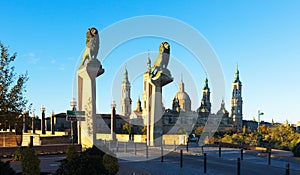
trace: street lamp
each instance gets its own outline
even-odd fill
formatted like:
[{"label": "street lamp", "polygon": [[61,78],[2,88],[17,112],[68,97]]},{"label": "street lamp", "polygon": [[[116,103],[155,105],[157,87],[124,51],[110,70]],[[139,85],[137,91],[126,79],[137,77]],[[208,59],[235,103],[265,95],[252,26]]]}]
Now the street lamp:
[{"label": "street lamp", "polygon": [[70,103],[70,106],[72,107],[72,111],[73,109],[75,112],[77,104],[77,103],[75,98],[73,98]]},{"label": "street lamp", "polygon": [[258,111],[258,129],[257,127],[258,135],[258,146],[260,146],[261,135],[260,130],[260,116],[265,114],[259,110]]},{"label": "street lamp", "polygon": [[[77,122],[74,122],[72,119],[71,121],[71,133],[72,143],[73,145],[75,141],[77,144]],[[73,111],[76,111],[77,102],[75,98],[73,98],[70,103],[70,107],[71,106]],[[75,137],[76,134],[76,139]]]}]

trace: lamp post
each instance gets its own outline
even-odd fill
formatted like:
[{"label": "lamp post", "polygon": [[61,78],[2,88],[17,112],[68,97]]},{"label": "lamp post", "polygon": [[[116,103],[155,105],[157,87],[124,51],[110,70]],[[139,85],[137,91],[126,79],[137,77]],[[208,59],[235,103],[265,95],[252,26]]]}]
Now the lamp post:
[{"label": "lamp post", "polygon": [[257,127],[258,135],[258,146],[260,146],[261,135],[260,130],[260,116],[265,114],[259,110],[258,111],[258,129]]},{"label": "lamp post", "polygon": [[27,115],[28,111],[26,110],[24,110],[23,113],[23,132],[26,133],[28,132],[27,121]]},{"label": "lamp post", "polygon": [[41,107],[41,116],[42,114],[41,126],[42,134],[46,134],[45,125],[45,108],[43,104]]},{"label": "lamp post", "polygon": [[[71,124],[71,132],[72,144],[77,143],[77,138],[76,140],[77,136],[77,121],[74,122],[72,119]],[[73,111],[77,111],[76,110],[77,103],[75,98],[73,98],[70,103],[70,107],[71,106]]]}]

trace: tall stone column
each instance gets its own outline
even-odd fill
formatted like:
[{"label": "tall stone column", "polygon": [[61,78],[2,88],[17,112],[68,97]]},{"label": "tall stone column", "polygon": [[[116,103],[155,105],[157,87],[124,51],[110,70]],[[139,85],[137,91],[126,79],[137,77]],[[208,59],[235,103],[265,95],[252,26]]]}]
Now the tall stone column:
[{"label": "tall stone column", "polygon": [[55,119],[54,121],[55,118],[54,111],[52,111],[51,116],[51,134],[54,135],[55,135]]},{"label": "tall stone column", "polygon": [[114,142],[116,139],[116,105],[114,101],[111,106],[112,106],[111,119],[111,137]]},{"label": "tall stone column", "polygon": [[26,133],[28,132],[27,119],[27,115],[28,111],[24,110],[23,113],[23,132]]},{"label": "tall stone column", "polygon": [[45,121],[45,108],[42,104],[41,109],[41,115],[42,117],[41,122],[41,126],[42,134],[46,134]]},{"label": "tall stone column", "polygon": [[104,73],[104,68],[103,70],[100,61],[96,59],[91,59],[88,63],[81,66],[77,72],[78,78],[78,106],[79,110],[81,110],[85,111],[85,116],[86,120],[84,121],[80,121],[81,123],[81,131],[80,135],[82,147],[85,148],[89,148],[93,146],[95,144],[96,140],[96,104],[96,85],[95,78],[100,75]]},{"label": "tall stone column", "polygon": [[33,112],[32,117],[32,132],[34,135],[36,131],[34,130],[36,130],[35,123],[35,114]]},{"label": "tall stone column", "polygon": [[173,81],[173,79],[169,71],[170,70],[164,69],[160,71],[148,81],[149,91],[149,93],[147,93],[151,96],[148,98],[150,101],[151,106],[150,111],[148,117],[147,134],[147,142],[148,146],[157,146],[162,144],[163,127],[162,124],[162,117],[164,113],[163,109],[162,100],[162,87],[168,84]]}]

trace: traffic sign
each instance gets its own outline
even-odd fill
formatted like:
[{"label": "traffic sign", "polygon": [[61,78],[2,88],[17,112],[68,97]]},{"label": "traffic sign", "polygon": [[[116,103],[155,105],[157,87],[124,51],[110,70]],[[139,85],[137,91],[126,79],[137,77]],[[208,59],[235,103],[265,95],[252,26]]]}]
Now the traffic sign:
[{"label": "traffic sign", "polygon": [[73,115],[80,116],[84,116],[85,115],[85,111],[79,111],[67,110],[67,115]]},{"label": "traffic sign", "polygon": [[67,110],[67,114],[66,119],[68,121],[85,121],[85,111],[77,111]]}]

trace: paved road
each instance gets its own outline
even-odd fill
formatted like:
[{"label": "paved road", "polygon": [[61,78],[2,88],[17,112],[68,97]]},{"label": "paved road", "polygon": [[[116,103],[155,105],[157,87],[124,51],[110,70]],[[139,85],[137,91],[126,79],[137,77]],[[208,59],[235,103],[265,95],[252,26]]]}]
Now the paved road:
[{"label": "paved road", "polygon": [[[203,174],[203,156],[200,147],[196,145],[191,145],[187,154],[185,147],[177,148],[177,151],[165,155],[163,164],[161,163],[160,154],[160,148],[149,148],[149,152],[148,161],[146,161],[145,148],[142,147],[138,148],[137,155],[134,154],[134,149],[127,148],[126,153],[124,149],[117,152],[118,157],[121,158],[120,163],[123,166],[134,167],[145,173],[134,173],[138,174]],[[282,160],[271,159],[271,165],[268,165],[268,159],[265,157],[259,157],[249,154],[244,154],[243,159],[241,162],[241,174],[246,175],[261,175],[259,174],[266,175],[270,174],[279,175],[285,174],[285,169],[286,163],[289,163],[291,169],[290,174],[300,175],[300,161]],[[222,148],[221,158],[219,159],[218,148],[214,147],[204,147],[204,152],[207,153],[207,174],[214,174],[227,175],[237,174],[237,158],[240,157],[240,149]],[[183,168],[180,168],[180,162],[179,149],[183,149],[185,153],[183,159]],[[167,146],[165,152],[172,151],[175,146]],[[128,172],[123,174],[129,174]]]},{"label": "paved road", "polygon": [[[146,175],[151,174],[157,175],[164,174],[191,174],[204,174],[203,165],[204,167],[203,156],[200,148],[196,145],[191,145],[188,152],[186,152],[185,147],[177,148],[177,150],[173,152],[174,146],[166,146],[164,149],[164,154],[169,153],[164,156],[164,162],[161,162],[161,157],[160,159],[161,152],[160,148],[150,147],[148,151],[149,155],[147,160],[145,147],[141,146],[137,146],[137,151],[135,155],[134,147],[127,146],[127,150],[119,148],[119,150],[114,150],[119,158],[120,168],[118,175],[123,175],[142,174]],[[271,166],[267,164],[267,158],[263,157],[259,157],[249,154],[244,154],[244,160],[241,161],[241,175],[270,175],[268,174],[276,175],[285,175],[285,167],[286,163],[290,163],[291,170],[290,175],[300,175],[300,161],[280,160],[276,160],[272,159]],[[214,147],[204,147],[204,152],[207,153],[207,174],[218,175],[227,175],[237,174],[237,158],[240,157],[240,150],[236,149],[228,149],[222,148],[222,157],[218,158],[218,148]],[[41,163],[41,168],[43,172],[55,172],[60,163],[57,161],[64,159],[65,155],[55,155],[49,156],[39,156]],[[22,171],[20,162],[11,162],[12,167],[18,172]],[[183,168],[180,168],[180,158],[179,149],[183,149],[184,154],[183,159]]]}]

